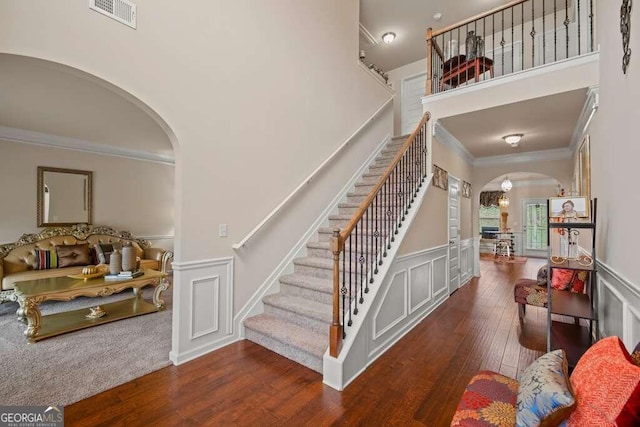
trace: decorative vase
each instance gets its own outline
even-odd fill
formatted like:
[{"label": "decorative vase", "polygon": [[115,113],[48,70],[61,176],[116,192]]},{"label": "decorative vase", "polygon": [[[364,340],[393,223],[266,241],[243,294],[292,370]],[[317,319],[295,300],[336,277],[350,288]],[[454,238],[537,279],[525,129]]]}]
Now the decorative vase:
[{"label": "decorative vase", "polygon": [[122,257],[121,253],[117,250],[115,250],[111,253],[110,258],[109,268],[110,274],[115,275],[119,274],[122,269]]},{"label": "decorative vase", "polygon": [[469,60],[474,59],[476,56],[476,37],[474,33],[474,31],[469,31],[467,36],[466,39],[465,45],[466,51],[466,59]]},{"label": "decorative vase", "polygon": [[485,43],[482,37],[483,36],[476,36],[475,56],[478,57],[483,57],[484,53]]},{"label": "decorative vase", "polygon": [[134,271],[136,267],[136,252],[134,247],[128,242],[124,244],[122,251],[122,271]]}]

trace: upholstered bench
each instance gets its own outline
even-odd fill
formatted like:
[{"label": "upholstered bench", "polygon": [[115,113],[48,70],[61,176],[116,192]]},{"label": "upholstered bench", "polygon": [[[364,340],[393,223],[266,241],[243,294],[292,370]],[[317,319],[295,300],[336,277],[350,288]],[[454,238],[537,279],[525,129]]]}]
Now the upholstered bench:
[{"label": "upholstered bench", "polygon": [[[514,301],[519,304],[518,310],[519,318],[523,319],[526,309],[526,305],[531,305],[546,308],[548,307],[547,282],[547,267],[544,266],[539,269],[536,279],[521,278],[516,281],[514,289]],[[579,293],[585,292],[585,285],[588,281],[589,277],[589,272],[585,271],[568,269],[552,268],[551,286],[555,289]]]},{"label": "upholstered bench", "polygon": [[557,426],[564,422],[566,426],[640,426],[640,368],[638,364],[640,353],[639,343],[631,356],[619,338],[614,336],[599,340],[582,356],[570,377],[567,371],[567,361],[563,350],[557,350],[545,354],[532,363],[522,374],[519,381],[491,371],[481,371],[471,379],[462,397],[450,426],[478,427],[483,426]]}]

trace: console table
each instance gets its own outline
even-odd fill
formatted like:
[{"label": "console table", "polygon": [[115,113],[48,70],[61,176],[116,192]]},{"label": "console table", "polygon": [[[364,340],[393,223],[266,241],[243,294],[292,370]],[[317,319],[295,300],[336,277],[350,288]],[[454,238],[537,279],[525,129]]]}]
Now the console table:
[{"label": "console table", "polygon": [[[169,283],[166,279],[167,274],[154,270],[147,269],[142,276],[131,279],[108,280],[103,277],[88,280],[60,277],[25,281],[16,283],[14,289],[17,300],[20,306],[17,312],[19,319],[28,321],[28,326],[24,333],[29,342],[34,342],[57,335],[131,317],[159,311],[164,307],[164,302],[161,298],[161,294],[169,288]],[[101,305],[106,312],[103,317],[93,318],[88,318],[89,309],[82,309],[42,316],[39,306],[43,302],[48,300],[69,301],[81,296],[94,297],[104,297],[121,292],[127,289],[133,289],[133,298]],[[149,302],[143,299],[141,289],[149,285],[154,286],[153,301]]]},{"label": "console table", "polygon": [[440,84],[440,91],[442,91],[445,84],[450,85],[455,88],[473,78],[477,83],[482,74],[488,71],[493,78],[493,60],[483,56],[467,60],[465,55],[459,55],[450,59],[443,64],[443,75]]}]

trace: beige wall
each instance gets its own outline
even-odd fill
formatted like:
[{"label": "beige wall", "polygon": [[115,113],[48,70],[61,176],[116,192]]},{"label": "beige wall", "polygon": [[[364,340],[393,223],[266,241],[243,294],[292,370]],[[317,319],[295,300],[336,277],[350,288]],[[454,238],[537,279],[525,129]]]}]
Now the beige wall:
[{"label": "beige wall", "polygon": [[640,203],[635,187],[639,173],[640,146],[637,141],[640,130],[640,112],[637,95],[640,91],[640,57],[637,50],[640,45],[640,14],[634,7],[631,17],[631,48],[633,52],[627,74],[623,74],[621,66],[622,50],[619,9],[613,7],[607,2],[597,2],[598,31],[600,42],[600,92],[599,109],[590,130],[591,139],[592,196],[598,198],[597,238],[598,258],[623,277],[640,287],[640,271],[637,266],[637,242],[640,238],[640,229],[636,226]]},{"label": "beige wall", "polygon": [[[71,1],[45,2],[27,0],[19,2],[0,2],[0,51],[42,58],[76,67],[123,89],[149,107],[167,123],[176,153],[175,184],[176,263],[236,256],[234,305],[236,312],[269,275],[304,232],[313,219],[367,157],[363,153],[382,141],[378,132],[340,165],[332,164],[332,172],[319,175],[315,183],[313,200],[300,197],[264,229],[248,247],[237,254],[232,248],[315,169],[392,95],[358,66],[358,37],[359,3],[355,0],[330,0],[319,2],[302,2],[294,0],[254,1],[198,1],[186,7],[178,3],[138,0],[138,30],[133,30],[88,9],[86,2]],[[219,224],[228,224],[228,237],[218,237]]]},{"label": "beige wall", "polygon": [[389,81],[396,93],[396,96],[394,100],[394,135],[401,135],[402,129],[402,125],[401,121],[402,115],[402,106],[401,108],[403,94],[402,91],[402,80],[408,78],[421,74],[426,72],[427,64],[426,58],[425,58],[390,71],[387,73],[389,77]]},{"label": "beige wall", "polygon": [[[80,152],[19,143],[0,140],[0,170],[5,184],[0,221],[0,242],[7,243],[15,241],[24,233],[34,233],[40,230],[37,226],[36,196],[37,166],[44,166],[93,171],[93,224],[110,226],[118,230],[127,230],[137,236],[173,236],[173,195],[174,167],[169,165]],[[164,241],[162,247],[167,247]]]},{"label": "beige wall", "polygon": [[[428,191],[413,223],[399,250],[399,254],[403,255],[443,245],[448,242],[448,217],[447,213],[448,199],[448,192],[437,187],[431,186]],[[467,163],[449,147],[435,139],[432,142],[432,158],[433,164],[437,165],[459,179],[461,187],[463,180],[471,182],[473,186],[471,165]],[[473,196],[472,191],[472,199],[460,197],[460,214],[461,224],[460,239],[466,239],[471,237],[472,226],[471,221],[471,208]]]}]

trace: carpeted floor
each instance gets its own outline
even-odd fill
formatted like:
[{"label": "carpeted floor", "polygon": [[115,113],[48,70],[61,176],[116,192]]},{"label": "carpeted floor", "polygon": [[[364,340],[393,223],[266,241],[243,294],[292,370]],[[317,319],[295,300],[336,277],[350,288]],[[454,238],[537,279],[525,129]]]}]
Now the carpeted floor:
[{"label": "carpeted floor", "polygon": [[[0,390],[0,402],[4,405],[67,405],[164,367],[170,365],[172,287],[162,295],[167,307],[163,311],[117,321],[46,339],[29,345],[23,333],[27,325],[18,321],[15,314],[18,305],[14,303],[0,304],[0,376],[2,383]],[[87,307],[132,297],[131,290],[102,299],[81,297],[69,302],[48,301],[41,305],[42,315]],[[145,299],[151,300],[152,288],[147,287],[144,293]]]},{"label": "carpeted floor", "polygon": [[522,257],[515,256],[512,258],[508,258],[505,256],[500,256],[496,257],[491,253],[480,253],[480,259],[485,260],[493,261],[497,263],[510,263],[521,264],[527,262],[527,257]]}]

